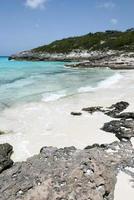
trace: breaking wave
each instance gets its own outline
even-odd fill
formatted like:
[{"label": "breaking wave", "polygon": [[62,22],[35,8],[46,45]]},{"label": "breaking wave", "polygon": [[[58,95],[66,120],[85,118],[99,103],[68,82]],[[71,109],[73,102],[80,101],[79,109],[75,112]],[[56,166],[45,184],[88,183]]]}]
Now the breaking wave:
[{"label": "breaking wave", "polygon": [[99,84],[95,87],[88,86],[84,87],[80,87],[78,90],[79,93],[90,92],[95,91],[99,89],[108,88],[119,81],[123,76],[121,74],[117,73],[113,75],[114,76],[109,77],[102,81],[98,83]]}]

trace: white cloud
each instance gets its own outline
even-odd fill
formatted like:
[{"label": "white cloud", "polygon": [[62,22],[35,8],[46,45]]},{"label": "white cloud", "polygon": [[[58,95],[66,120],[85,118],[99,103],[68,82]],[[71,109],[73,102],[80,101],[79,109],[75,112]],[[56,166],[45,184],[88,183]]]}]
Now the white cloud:
[{"label": "white cloud", "polygon": [[113,18],[109,21],[114,25],[116,25],[118,22],[119,21],[115,18]]},{"label": "white cloud", "polygon": [[114,8],[116,6],[115,3],[111,2],[105,2],[103,3],[98,5],[99,8],[103,8],[108,9]]},{"label": "white cloud", "polygon": [[46,0],[26,0],[25,5],[30,8],[32,9],[43,8],[44,8],[44,4],[48,1]]}]

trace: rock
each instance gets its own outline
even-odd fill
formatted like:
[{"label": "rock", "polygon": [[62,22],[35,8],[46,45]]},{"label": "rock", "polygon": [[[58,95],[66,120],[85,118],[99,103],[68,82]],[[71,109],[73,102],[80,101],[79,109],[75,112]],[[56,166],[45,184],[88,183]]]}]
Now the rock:
[{"label": "rock", "polygon": [[91,107],[83,108],[82,111],[85,111],[90,113],[91,114],[95,112],[103,112],[104,114],[114,118],[117,116],[119,116],[118,114],[125,110],[129,105],[127,102],[122,101],[120,102],[119,102],[115,104],[114,104],[111,106],[107,108],[106,109],[100,106]]},{"label": "rock", "polygon": [[[0,174],[0,200],[12,200],[16,199],[35,200],[39,199],[41,200],[46,199],[50,200],[61,199],[72,199],[83,200],[87,199],[94,200],[114,200],[114,190],[116,182],[116,177],[119,169],[122,169],[128,166],[131,167],[134,165],[134,150],[130,142],[115,142],[110,144],[104,144],[100,145],[96,144],[91,147],[93,148],[86,148],[83,150],[79,150],[74,147],[67,147],[58,149],[54,147],[43,147],[38,155],[34,156],[30,158],[25,162],[15,163],[11,168],[4,171]],[[107,150],[112,150],[112,153],[110,152]]]},{"label": "rock", "polygon": [[4,135],[5,133],[5,132],[0,130],[0,135]]},{"label": "rock", "polygon": [[129,119],[134,119],[134,113],[132,112],[123,112],[123,113],[116,115],[115,118]]},{"label": "rock", "polygon": [[10,157],[12,150],[12,146],[8,144],[4,144],[0,145],[0,168],[2,173],[0,173],[0,200],[12,200],[16,199],[35,200],[39,199],[42,200],[46,199],[51,200],[72,200],[70,199],[84,200],[88,199],[93,200],[114,200],[114,191],[118,172],[122,170],[132,176],[133,180],[133,173],[126,169],[127,167],[132,168],[134,165],[134,150],[130,139],[134,136],[134,125],[133,112],[120,113],[128,107],[128,103],[121,101],[105,109],[101,107],[90,107],[83,109],[88,112],[91,113],[99,111],[116,119],[109,122],[105,123],[102,129],[107,132],[114,133],[119,140],[109,144],[95,144],[87,146],[84,150],[80,150],[73,147],[58,148],[54,147],[45,147],[41,148],[40,153],[28,159],[24,162],[16,163],[11,167],[12,163]]},{"label": "rock", "polygon": [[98,106],[96,107],[91,107],[83,108],[82,111],[85,111],[91,113],[89,114],[93,114],[95,112],[103,112],[102,107]]},{"label": "rock", "polygon": [[[110,54],[108,53],[104,53],[100,51],[99,52],[97,56],[89,57],[87,62],[87,59],[86,59],[83,61],[79,60],[81,61],[78,63],[68,64],[64,65],[68,67],[79,68],[101,68],[108,67],[115,70],[124,69],[134,69],[134,61],[133,52],[128,52],[130,53],[119,51],[114,51],[114,52]],[[92,51],[91,54],[94,54]],[[119,61],[120,60],[122,61]]]},{"label": "rock", "polygon": [[110,132],[114,133],[119,140],[121,140],[125,139],[130,140],[132,136],[133,138],[134,136],[134,120],[128,120],[122,119],[120,120],[115,120],[105,123],[103,127],[102,126],[102,130],[107,131],[105,132]]},{"label": "rock", "polygon": [[108,110],[105,111],[105,114],[112,117],[116,117],[116,115],[120,113],[126,109],[129,105],[129,103],[124,101],[120,101],[122,102],[119,102],[115,104],[111,105],[113,106],[108,107]]},{"label": "rock", "polygon": [[13,131],[4,131],[0,130],[0,135],[8,134],[12,132]]},{"label": "rock", "polygon": [[4,170],[12,166],[13,165],[13,161],[10,159],[11,153],[12,155],[13,148],[10,144],[6,143],[4,144],[0,144],[0,173]]},{"label": "rock", "polygon": [[[105,108],[98,106],[94,107],[90,107],[84,108],[81,110],[88,112],[92,114],[92,113],[97,112],[103,112],[104,114],[109,116],[113,118],[120,118],[120,120],[113,120],[104,124],[104,125],[101,129],[104,131],[114,133],[116,137],[120,140],[130,140],[133,136],[134,138],[134,113],[132,112],[123,112],[129,105],[129,103],[124,101],[119,101],[121,102],[118,102],[109,107]],[[94,147],[97,144],[94,144],[94,145],[86,147],[86,149],[90,149]],[[124,113],[121,113],[122,112]]]},{"label": "rock", "polygon": [[71,115],[75,116],[79,116],[83,114],[80,112],[71,112]]},{"label": "rock", "polygon": [[108,67],[112,69],[134,69],[134,54],[132,50],[128,52],[124,51],[112,50],[108,50],[102,51],[101,49],[95,50],[89,50],[85,49],[85,50],[76,49],[72,49],[72,51],[70,52],[58,52],[54,51],[53,53],[48,51],[38,51],[32,50],[20,52],[14,55],[12,55],[7,59],[11,60],[15,60],[40,61],[59,61],[72,62],[76,61],[77,63],[66,64],[65,66],[69,67],[78,68],[96,68],[100,67],[101,68]]},{"label": "rock", "polygon": [[87,145],[89,146],[85,147],[85,151],[86,149],[99,148],[103,148],[103,149],[107,148],[108,145],[106,144],[100,144],[102,145],[96,144],[92,144],[94,145]]}]

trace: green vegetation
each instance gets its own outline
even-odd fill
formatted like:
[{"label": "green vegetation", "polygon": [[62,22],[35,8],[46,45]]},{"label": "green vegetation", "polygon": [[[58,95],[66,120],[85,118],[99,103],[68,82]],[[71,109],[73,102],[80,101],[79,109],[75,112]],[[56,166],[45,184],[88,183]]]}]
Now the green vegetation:
[{"label": "green vegetation", "polygon": [[48,45],[41,46],[32,50],[34,52],[39,52],[58,53],[68,53],[72,51],[73,50],[79,50],[77,49],[84,50],[109,50],[107,49],[115,50],[119,50],[134,51],[134,29],[132,28],[133,29],[129,29],[125,32],[109,30],[105,32],[90,33],[86,35],[77,37],[72,37],[65,39],[55,41]]}]

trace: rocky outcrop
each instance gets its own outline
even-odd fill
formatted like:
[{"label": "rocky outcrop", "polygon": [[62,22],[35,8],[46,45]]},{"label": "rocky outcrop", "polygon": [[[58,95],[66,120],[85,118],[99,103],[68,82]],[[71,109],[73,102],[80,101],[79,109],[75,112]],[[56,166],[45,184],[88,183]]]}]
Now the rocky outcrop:
[{"label": "rocky outcrop", "polygon": [[21,60],[34,61],[64,61],[68,62],[75,61],[79,61],[88,60],[86,59],[91,58],[91,56],[99,56],[99,57],[103,55],[103,53],[100,54],[100,52],[94,52],[94,54],[92,55],[92,53],[86,51],[82,51],[78,50],[70,53],[54,53],[42,52],[26,51],[21,52],[16,54],[9,57],[9,60],[18,60],[23,61]]},{"label": "rocky outcrop", "polygon": [[13,147],[11,145],[6,143],[7,144],[0,144],[0,173],[4,170],[12,166],[13,165],[13,161],[10,159],[11,153],[12,155]]},{"label": "rocky outcrop", "polygon": [[133,136],[134,138],[134,120],[130,120],[122,119],[120,120],[115,120],[105,123],[103,127],[102,126],[102,130],[105,130],[103,131],[114,133],[119,140],[130,140]]},{"label": "rocky outcrop", "polygon": [[53,54],[45,52],[37,52],[27,51],[21,52],[17,54],[13,55],[9,57],[9,60],[18,60],[23,61],[21,60],[34,61],[63,61],[67,62],[76,61],[77,63],[66,64],[65,66],[67,67],[80,68],[85,68],[104,67],[108,67],[112,69],[134,69],[134,54],[133,52],[115,51],[116,50],[108,51],[83,51],[77,50],[77,51],[69,53],[53,53]]},{"label": "rocky outcrop", "polygon": [[[122,101],[121,102],[117,102],[117,103],[112,105],[112,106],[105,108],[99,106],[93,107],[91,107],[83,108],[82,111],[85,111],[91,114],[93,114],[95,112],[103,112],[104,114],[114,118],[119,118],[119,116],[123,116],[123,118],[126,117],[122,115],[124,114],[120,112],[124,111],[129,105],[129,103]],[[128,118],[131,114],[131,116],[134,114],[130,113],[127,113]]]},{"label": "rocky outcrop", "polygon": [[109,54],[104,56],[95,58],[96,57],[92,57],[92,59],[89,58],[88,61],[81,62],[73,64],[66,64],[67,67],[80,68],[94,68],[107,67],[113,69],[134,69],[134,53],[132,52],[127,52],[117,51],[113,53],[115,54]]},{"label": "rocky outcrop", "polygon": [[73,147],[66,148],[60,149],[52,147],[45,147],[41,149],[40,154],[33,157],[29,159],[25,162],[19,163],[15,163],[13,167],[8,170],[4,171],[0,176],[0,200],[12,200],[17,199],[34,200],[38,199],[43,200],[47,200],[73,199],[84,200],[88,199],[95,200],[103,200],[105,199],[110,200],[114,200],[114,190],[116,182],[116,176],[119,170],[129,166],[133,167],[134,163],[134,151],[130,142],[114,142],[114,143],[107,145],[98,146],[96,145],[88,147],[83,150],[79,150]]},{"label": "rocky outcrop", "polygon": [[91,107],[83,108],[82,111],[85,111],[91,114],[93,114],[95,112],[103,112],[103,107],[97,106],[95,107]]},{"label": "rocky outcrop", "polygon": [[[95,144],[86,147],[82,150],[77,149],[74,147],[57,148],[53,147],[43,147],[38,155],[36,155],[28,159],[24,162],[14,163],[9,159],[12,151],[12,146],[8,144],[4,144],[0,145],[0,169],[2,169],[0,172],[0,200],[15,200],[19,199],[30,200],[76,200],[74,199],[81,200],[114,200],[114,191],[118,172],[121,170],[130,175],[132,175],[132,181],[134,176],[128,169],[129,167],[134,168],[134,149],[131,142],[131,137],[134,137],[134,124],[133,113],[123,112],[129,105],[127,102],[121,101],[107,108],[99,107],[92,107],[84,108],[83,111],[92,114],[98,111],[117,119],[106,123],[102,129],[108,132],[114,133],[119,140],[109,144]],[[80,115],[77,112],[72,115]]]},{"label": "rocky outcrop", "polygon": [[108,30],[104,32],[89,33],[85,35],[77,37],[72,37],[66,38],[59,40],[54,41],[50,44],[41,46],[28,51],[24,51],[10,56],[9,60],[15,59],[16,60],[39,61],[68,61],[66,62],[72,61],[76,61],[80,63],[75,63],[65,66],[70,67],[81,68],[86,67],[90,68],[97,67],[109,67],[113,69],[134,69],[134,33],[133,28],[123,31]]},{"label": "rocky outcrop", "polygon": [[89,113],[92,114],[95,112],[102,112],[106,115],[110,116],[110,117],[118,119],[119,120],[113,120],[104,124],[104,125],[101,129],[107,132],[114,133],[117,138],[122,141],[122,140],[126,140],[129,141],[133,136],[134,138],[134,113],[130,112],[122,112],[130,105],[126,102],[122,101],[121,102],[117,102],[117,103],[112,105],[112,106],[105,108],[98,106],[94,107],[90,107],[84,108],[81,110]]}]

